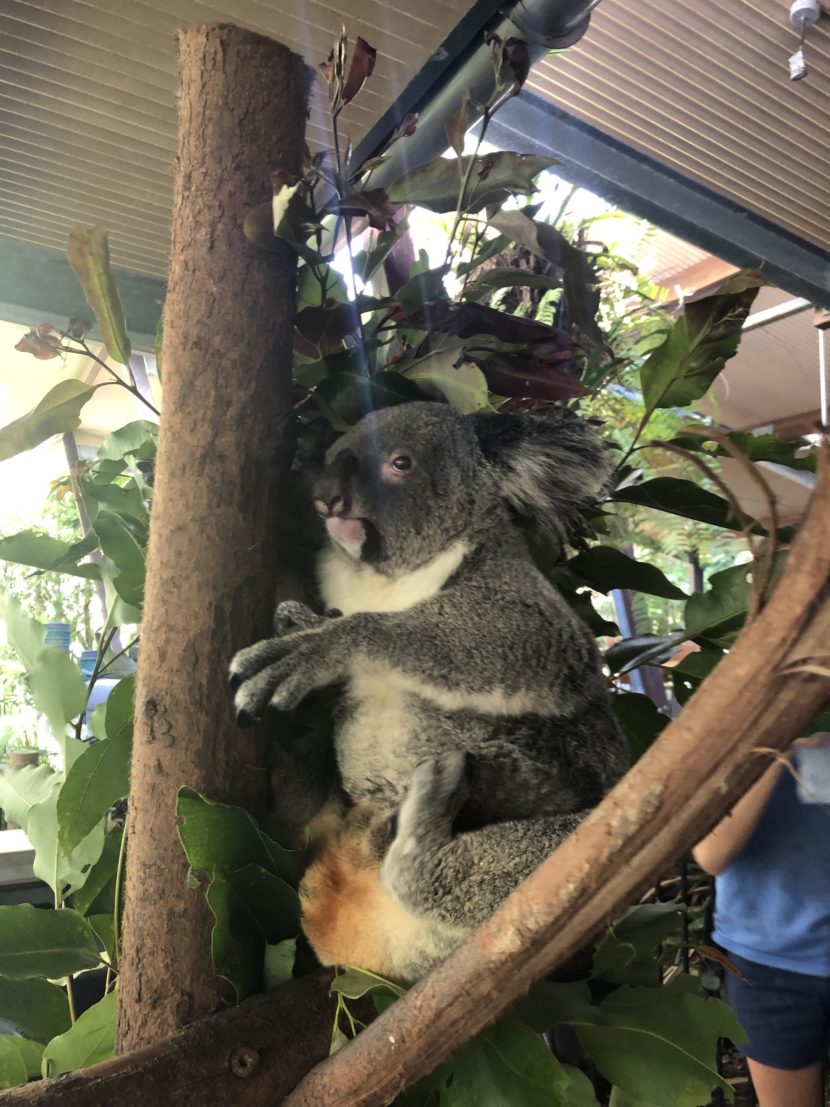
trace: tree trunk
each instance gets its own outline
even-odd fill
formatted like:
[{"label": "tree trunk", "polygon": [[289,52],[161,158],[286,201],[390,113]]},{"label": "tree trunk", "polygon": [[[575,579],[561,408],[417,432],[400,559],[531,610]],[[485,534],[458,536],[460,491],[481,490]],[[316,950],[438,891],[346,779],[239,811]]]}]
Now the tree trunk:
[{"label": "tree trunk", "polygon": [[280,44],[234,26],[215,24],[184,31],[179,34],[180,120],[168,296],[165,304],[162,358],[164,398],[147,569],[147,586],[137,687],[123,946],[120,973],[119,1050],[126,1051],[150,1044],[230,1001],[210,963],[210,914],[202,891],[186,887],[187,863],[176,832],[176,793],[184,785],[261,814],[266,796],[263,739],[236,728],[223,674],[234,651],[269,632],[276,574],[273,530],[276,488],[286,454],[284,438],[289,417],[295,262],[292,251],[264,252],[249,243],[241,230],[247,208],[269,200],[272,169],[301,170],[308,79],[303,61]]}]

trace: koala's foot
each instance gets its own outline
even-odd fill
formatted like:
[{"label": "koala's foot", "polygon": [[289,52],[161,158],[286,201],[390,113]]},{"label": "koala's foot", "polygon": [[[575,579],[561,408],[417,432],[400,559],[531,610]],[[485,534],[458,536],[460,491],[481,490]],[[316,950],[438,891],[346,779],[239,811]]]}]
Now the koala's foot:
[{"label": "koala's foot", "polygon": [[468,755],[461,751],[451,751],[437,758],[423,762],[416,768],[394,824],[394,838],[386,854],[381,871],[381,881],[405,904],[411,899],[411,880],[419,878],[420,859],[432,852],[439,850],[451,840],[453,823],[468,794]]}]

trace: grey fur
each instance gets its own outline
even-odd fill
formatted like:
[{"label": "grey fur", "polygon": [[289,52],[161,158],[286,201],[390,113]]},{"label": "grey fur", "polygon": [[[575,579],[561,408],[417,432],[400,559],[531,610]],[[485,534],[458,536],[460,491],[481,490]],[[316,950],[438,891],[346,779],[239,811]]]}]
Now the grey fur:
[{"label": "grey fur", "polygon": [[[402,588],[435,571],[438,585],[401,610],[361,610],[361,595],[343,617],[323,618],[297,604],[278,608],[277,636],[239,652],[231,665],[240,716],[258,716],[268,705],[283,710],[295,707],[313,690],[342,681],[346,689],[333,740],[343,788],[350,803],[371,802],[381,817],[396,812],[394,834],[383,859],[382,880],[407,908],[463,930],[478,924],[577,824],[627,768],[627,748],[612,714],[592,635],[532,562],[522,529],[530,525],[562,544],[572,534],[607,482],[610,466],[599,435],[571,412],[557,407],[538,414],[461,416],[442,404],[413,403],[371,414],[333,445],[313,495],[348,553],[329,554],[338,573],[367,574],[380,590],[364,602],[377,608],[383,587]],[[394,733],[372,731],[380,717],[394,720]],[[413,462],[400,473],[392,459],[403,456]]]}]

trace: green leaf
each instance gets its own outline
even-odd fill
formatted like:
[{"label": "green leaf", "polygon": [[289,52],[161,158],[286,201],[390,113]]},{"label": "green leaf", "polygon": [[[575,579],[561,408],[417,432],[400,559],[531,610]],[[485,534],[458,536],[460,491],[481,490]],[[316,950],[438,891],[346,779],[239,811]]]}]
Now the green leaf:
[{"label": "green leaf", "polygon": [[669,659],[679,644],[686,636],[685,631],[677,631],[667,635],[640,634],[617,642],[605,652],[604,659],[612,673],[624,673],[647,664],[660,664]]},{"label": "green leaf", "polygon": [[35,851],[33,870],[36,876],[50,886],[56,894],[63,898],[81,888],[101,855],[105,840],[105,829],[103,820],[68,854],[60,844],[58,834],[57,800],[59,792],[57,788],[48,798],[32,807],[28,816],[27,835]]},{"label": "green leaf", "polygon": [[132,734],[133,725],[135,686],[136,679],[134,674],[121,679],[111,691],[104,705],[104,732],[109,739],[116,739],[121,737],[126,733]]},{"label": "green leaf", "polygon": [[490,405],[487,381],[481,369],[469,360],[457,366],[458,350],[448,351],[439,351],[418,361],[403,371],[405,377],[414,382],[427,392],[436,391],[460,414],[469,414],[486,408]]},{"label": "green leaf", "polygon": [[716,1047],[718,1038],[740,1033],[735,1016],[724,1002],[681,992],[668,986],[663,988],[621,987],[605,999],[600,1008],[614,1020],[612,1025],[591,1026],[571,1022],[580,1041],[604,1076],[637,1101],[656,1104],[670,1104],[674,1107],[698,1107],[709,1100],[714,1087],[721,1088],[731,1099],[732,1089],[719,1075],[716,1068]]},{"label": "green leaf", "polygon": [[611,701],[613,711],[625,735],[630,750],[632,763],[636,762],[660,735],[670,719],[659,711],[653,701],[645,694],[624,692],[613,695]]},{"label": "green leaf", "polygon": [[121,827],[116,826],[106,834],[101,854],[89,871],[82,887],[73,893],[72,902],[75,909],[85,916],[114,912],[116,872],[123,831]]},{"label": "green leaf", "polygon": [[13,1033],[44,1044],[55,1036],[64,1032],[71,1024],[70,1012],[65,991],[57,985],[35,977],[17,980],[2,976],[0,980],[0,1029],[4,1033]]},{"label": "green leaf", "polygon": [[337,973],[331,985],[331,991],[342,995],[348,999],[358,999],[378,988],[387,989],[397,996],[405,994],[405,989],[379,975],[366,970],[355,968],[350,968]]},{"label": "green leaf", "polygon": [[659,986],[660,970],[655,958],[655,949],[665,938],[679,930],[682,908],[674,903],[640,904],[633,908],[609,930],[596,948],[591,977],[612,983]]},{"label": "green leaf", "polygon": [[564,1107],[567,1102],[565,1095],[571,1080],[540,1037],[515,1019],[508,1017],[470,1042],[450,1064],[453,1075],[452,1082],[440,1091],[440,1107],[480,1107],[484,1104],[497,1104],[501,1107]]},{"label": "green leaf", "polygon": [[571,317],[583,333],[596,344],[603,343],[603,335],[596,320],[600,297],[598,279],[588,255],[569,241],[563,234],[550,225],[530,218],[524,211],[502,210],[490,219],[490,225],[535,255],[553,264],[563,275],[562,285]]},{"label": "green leaf", "polygon": [[751,565],[743,564],[712,574],[708,582],[709,586],[705,592],[693,594],[687,602],[685,610],[686,635],[690,638],[704,636],[709,639],[719,639],[737,632],[744,623],[751,594]]},{"label": "green leaf", "polygon": [[[28,529],[0,539],[0,559],[34,567],[46,571],[55,569],[57,563],[63,563],[76,544],[61,541],[33,530]],[[63,564],[60,571],[75,576],[92,579],[100,579],[100,572],[95,564],[78,564],[73,561]]]},{"label": "green leaf", "polygon": [[112,432],[105,437],[99,449],[99,458],[119,460],[128,455],[143,459],[155,457],[159,432],[159,424],[146,420],[136,420]]},{"label": "green leaf", "polygon": [[76,379],[68,379],[60,382],[48,392],[36,407],[0,430],[0,461],[33,448],[52,436],[75,430],[80,424],[80,411],[99,386],[89,386]]},{"label": "green leaf", "polygon": [[249,907],[238,894],[229,876],[217,874],[212,878],[206,893],[207,902],[214,916],[211,944],[212,961],[217,972],[231,983],[239,1002],[263,989],[264,941],[261,930]]},{"label": "green leaf", "polygon": [[104,817],[111,806],[128,794],[132,743],[130,730],[122,729],[120,736],[93,743],[77,759],[68,773],[57,799],[57,812],[60,844],[70,854]]},{"label": "green leaf", "polygon": [[322,381],[314,391],[315,403],[335,430],[345,431],[358,422],[368,412],[414,400],[430,399],[415,383],[396,372],[380,372],[369,380],[364,375],[346,372],[341,372]]},{"label": "green leaf", "polygon": [[84,919],[75,911],[67,908],[57,909],[36,908],[28,904],[0,907],[0,975],[14,979],[21,979],[34,976],[55,979],[66,976],[78,971],[98,966],[100,962],[94,933]]},{"label": "green leaf", "polygon": [[[755,434],[750,431],[734,431],[725,436],[750,462],[767,461],[800,471],[816,472],[817,451],[814,445],[804,438],[784,441],[773,434]],[[670,441],[685,449],[711,456],[726,457],[731,456],[728,450],[716,439],[710,439],[704,434],[681,433]],[[708,450],[707,443],[714,448]]]},{"label": "green leaf", "polygon": [[0,1089],[5,1089],[25,1084],[28,1078],[27,1066],[21,1051],[17,1046],[15,1037],[0,1034]]},{"label": "green leaf", "polygon": [[764,283],[759,271],[743,271],[728,279],[715,294],[686,304],[682,314],[676,319],[663,342],[647,357],[640,370],[641,385],[647,413],[659,407],[678,407],[687,406],[704,395],[727,361],[736,353],[741,339],[742,327],[760,287]]},{"label": "green leaf", "polygon": [[443,265],[436,268],[418,272],[414,272],[409,281],[405,282],[395,293],[394,298],[401,306],[407,315],[411,314],[425,302],[447,298],[444,279],[449,271],[449,265]]},{"label": "green leaf", "polygon": [[51,1041],[46,1047],[43,1058],[42,1075],[47,1077],[88,1067],[112,1057],[114,1053],[118,1006],[117,993],[113,990],[82,1014],[69,1030]]},{"label": "green leaf", "polygon": [[297,938],[289,938],[275,944],[267,943],[265,947],[263,972],[264,980],[264,991],[269,992],[292,978],[297,946]]},{"label": "green leaf", "polygon": [[119,571],[113,578],[113,584],[117,592],[126,603],[139,608],[143,600],[145,569],[145,553],[121,517],[111,510],[100,509],[94,519],[92,525],[99,538],[102,550],[112,561]]},{"label": "green leaf", "polygon": [[25,831],[27,827],[31,808],[49,797],[60,788],[61,780],[48,764],[7,769],[4,773],[0,773],[0,807],[5,811],[7,818],[17,823]]},{"label": "green leaf", "polygon": [[593,589],[606,594],[613,589],[627,589],[672,599],[687,599],[686,593],[671,583],[659,569],[647,563],[637,561],[616,548],[598,545],[580,553],[566,563],[567,568],[578,575]]},{"label": "green leaf", "polygon": [[100,227],[74,226],[70,232],[67,247],[67,258],[83,289],[87,302],[93,311],[108,353],[124,365],[128,364],[131,351],[131,345],[127,335],[125,319],[114,275],[111,271],[107,231]]},{"label": "green leaf", "polygon": [[[478,157],[471,172],[464,210],[477,211],[489,204],[502,202],[515,193],[527,193],[534,190],[534,180],[543,171],[555,163],[555,159],[508,152],[497,152]],[[472,157],[456,159],[439,156],[425,165],[409,171],[390,185],[386,190],[389,200],[394,204],[413,204],[440,213],[456,211],[461,178],[468,173]]]},{"label": "green leaf", "polygon": [[250,865],[258,865],[296,887],[305,866],[305,851],[285,849],[263,832],[249,813],[242,808],[211,801],[190,788],[180,788],[177,801],[177,814],[179,821],[179,835],[191,867],[209,873],[217,872],[230,873]]},{"label": "green leaf", "polygon": [[37,709],[45,714],[55,737],[60,741],[64,738],[67,722],[75,718],[83,711],[86,700],[86,687],[78,667],[67,654],[56,648],[44,646],[45,629],[40,623],[26,615],[19,604],[12,596],[0,592],[0,617],[6,624],[8,642],[19,655],[29,673],[32,696]]},{"label": "green leaf", "polygon": [[528,269],[511,266],[504,266],[488,270],[467,287],[463,297],[470,299],[477,299],[503,288],[524,287],[551,290],[561,288],[563,282],[559,277],[534,272]]},{"label": "green leaf", "polygon": [[[41,1065],[44,1048],[43,1044],[15,1035],[0,1034],[0,1087],[12,1087],[20,1083],[25,1083],[28,1078],[39,1077],[41,1073]],[[16,1052],[18,1057],[22,1060],[26,1074],[22,1081],[9,1079],[13,1072],[19,1071],[15,1061],[12,1068],[7,1067],[6,1060],[9,1056],[9,1047]]]},{"label": "green leaf", "polygon": [[108,912],[88,915],[87,920],[102,943],[111,964],[116,964],[115,923],[114,913]]},{"label": "green leaf", "polygon": [[618,502],[630,503],[652,508],[719,527],[739,531],[743,529],[727,500],[688,480],[671,477],[659,477],[613,492],[612,499]]},{"label": "green leaf", "polygon": [[585,1073],[574,1066],[562,1064],[561,1067],[568,1080],[563,1102],[568,1107],[597,1107],[598,1102],[591,1082]]}]

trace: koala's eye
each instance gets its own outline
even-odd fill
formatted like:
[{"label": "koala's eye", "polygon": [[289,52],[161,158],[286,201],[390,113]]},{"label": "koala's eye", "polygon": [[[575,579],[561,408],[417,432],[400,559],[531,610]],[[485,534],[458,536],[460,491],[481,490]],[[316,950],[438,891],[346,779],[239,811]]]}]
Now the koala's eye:
[{"label": "koala's eye", "polygon": [[398,455],[392,459],[390,464],[396,471],[401,472],[409,470],[412,466],[412,459],[405,455]]}]

